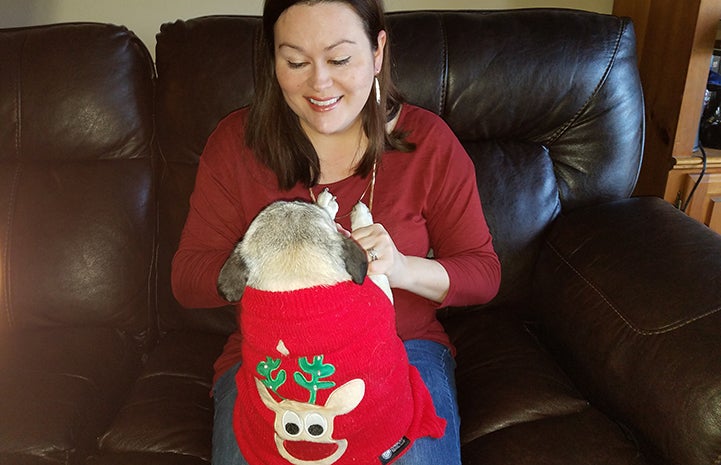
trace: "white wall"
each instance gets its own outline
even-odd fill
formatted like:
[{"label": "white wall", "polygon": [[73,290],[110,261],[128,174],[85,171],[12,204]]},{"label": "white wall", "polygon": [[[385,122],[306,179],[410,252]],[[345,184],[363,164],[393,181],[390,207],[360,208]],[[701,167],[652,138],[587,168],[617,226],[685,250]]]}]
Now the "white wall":
[{"label": "white wall", "polygon": [[[259,15],[262,10],[263,0],[4,0],[0,0],[0,27],[13,27],[63,22],[84,21],[106,22],[124,25],[135,32],[146,44],[150,50],[154,53],[155,35],[162,23],[212,14],[236,14]],[[384,0],[387,11],[431,9],[487,9],[556,7],[582,9],[604,13],[611,13],[614,0],[412,0]]]}]

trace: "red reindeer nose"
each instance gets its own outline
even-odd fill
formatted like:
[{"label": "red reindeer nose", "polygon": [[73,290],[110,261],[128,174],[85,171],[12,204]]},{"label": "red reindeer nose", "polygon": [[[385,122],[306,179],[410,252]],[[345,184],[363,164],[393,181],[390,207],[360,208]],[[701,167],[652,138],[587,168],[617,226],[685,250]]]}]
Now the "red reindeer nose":
[{"label": "red reindeer nose", "polygon": [[335,453],[338,448],[337,443],[321,443],[305,441],[292,441],[286,440],[284,443],[284,447],[289,454],[295,458],[305,461],[318,461],[329,457]]}]

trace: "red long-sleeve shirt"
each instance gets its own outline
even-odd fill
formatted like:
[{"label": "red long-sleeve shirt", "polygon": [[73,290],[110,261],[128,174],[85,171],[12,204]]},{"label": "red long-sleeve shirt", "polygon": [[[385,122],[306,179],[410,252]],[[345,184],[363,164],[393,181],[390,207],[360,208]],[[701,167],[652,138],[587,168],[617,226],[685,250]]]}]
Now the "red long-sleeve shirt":
[{"label": "red long-sleeve shirt", "polygon": [[[399,251],[405,255],[425,257],[432,249],[434,258],[446,268],[450,279],[450,289],[441,305],[408,292],[394,288],[397,329],[401,339],[429,339],[451,346],[442,325],[435,319],[438,307],[473,305],[487,302],[496,295],[500,281],[500,266],[483,213],[477,190],[474,165],[455,136],[442,119],[429,111],[407,104],[402,108],[396,128],[409,133],[408,140],[416,144],[416,150],[410,153],[392,151],[384,154],[377,170],[372,213],[375,222],[382,224],[389,233]],[[175,296],[182,305],[191,308],[211,308],[229,304],[218,295],[216,284],[220,269],[252,220],[262,208],[277,200],[311,199],[308,189],[299,184],[289,191],[279,189],[275,175],[257,159],[243,141],[247,110],[237,110],[221,121],[209,139],[200,160],[189,212],[172,265],[172,285]],[[339,182],[313,188],[316,195],[326,186],[336,196],[339,206],[337,221],[350,230],[348,214],[361,197],[369,182],[368,178],[352,176]],[[241,334],[235,333],[229,339],[221,356],[215,364],[216,377],[240,360]]]}]

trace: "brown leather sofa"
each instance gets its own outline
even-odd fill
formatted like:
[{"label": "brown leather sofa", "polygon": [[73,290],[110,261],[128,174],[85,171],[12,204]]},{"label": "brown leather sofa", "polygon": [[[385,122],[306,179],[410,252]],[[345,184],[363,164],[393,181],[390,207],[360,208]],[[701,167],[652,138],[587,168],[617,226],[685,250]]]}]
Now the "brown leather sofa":
[{"label": "brown leather sofa", "polygon": [[[486,213],[504,269],[500,295],[485,307],[441,310],[443,320],[456,345],[464,464],[646,464],[713,465],[721,462],[721,238],[657,198],[629,198],[639,171],[644,135],[643,99],[637,72],[633,29],[627,19],[558,9],[460,12],[407,12],[388,15],[395,77],[408,100],[443,115],[473,158]],[[211,367],[234,323],[233,309],[181,309],[170,294],[169,265],[185,216],[198,159],[208,135],[222,115],[249,102],[252,91],[252,40],[259,18],[218,16],[163,25],[157,39],[156,68],[143,44],[125,28],[98,24],[71,24],[0,30],[0,463],[12,465],[79,464],[201,465],[209,462],[212,416]]]}]

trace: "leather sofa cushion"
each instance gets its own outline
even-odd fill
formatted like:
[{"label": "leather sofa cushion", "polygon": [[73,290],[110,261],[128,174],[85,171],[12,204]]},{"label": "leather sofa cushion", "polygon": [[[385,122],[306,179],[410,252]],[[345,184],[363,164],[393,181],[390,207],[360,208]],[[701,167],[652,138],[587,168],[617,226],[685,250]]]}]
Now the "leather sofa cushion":
[{"label": "leather sofa cushion", "polygon": [[0,338],[5,331],[64,326],[103,326],[127,330],[139,338],[147,336],[151,316],[156,207],[153,188],[153,65],[145,46],[126,28],[103,24],[79,23],[0,30],[0,122],[0,217],[4,218],[0,238],[2,267],[10,271],[0,287]]},{"label": "leather sofa cushion", "polygon": [[146,335],[150,316],[148,306],[150,300],[149,289],[153,254],[154,208],[151,195],[152,177],[149,160],[73,161],[64,163],[14,162],[0,163],[0,191],[11,190],[0,202],[3,218],[10,218],[9,245],[6,258],[12,270],[7,280],[11,304],[0,320],[0,333],[6,325],[11,329],[68,326],[104,326],[120,328],[133,332],[139,337]]},{"label": "leather sofa cushion", "polygon": [[718,329],[721,325],[721,245],[717,234],[677,211],[672,205],[657,198],[635,198],[586,209],[580,209],[560,218],[550,231],[539,264],[544,273],[539,273],[534,287],[542,316],[542,337],[590,400],[620,420],[637,427],[645,447],[653,454],[671,458],[670,462],[682,464],[718,463],[721,440],[721,426],[718,419],[721,379],[719,368]]},{"label": "leather sofa cushion", "polygon": [[146,155],[153,133],[152,114],[152,62],[146,48],[133,34],[123,27],[103,24],[77,23],[2,30],[0,34],[0,63],[4,64],[0,78],[0,121],[13,123],[0,125],[0,160],[30,160],[57,161],[140,158]]},{"label": "leather sofa cushion", "polygon": [[580,464],[589,463],[609,465],[643,465],[647,463],[640,455],[632,440],[625,436],[625,432],[595,408],[588,408],[566,416],[552,416],[543,418],[538,421],[519,424],[499,431],[464,446],[462,456],[475,458],[472,462],[487,465],[527,464]]},{"label": "leather sofa cushion", "polygon": [[113,423],[100,440],[100,449],[103,455],[116,456],[138,453],[148,454],[143,463],[157,459],[159,463],[164,463],[163,454],[198,457],[209,461],[213,419],[211,391],[211,382],[213,374],[212,363],[219,355],[226,338],[221,335],[192,332],[171,332],[164,337],[150,355],[127,400]]},{"label": "leather sofa cushion", "polygon": [[[193,456],[184,455],[177,453],[170,452],[162,453],[137,453],[129,452],[109,455],[103,455],[90,457],[85,463],[88,465],[152,465],[208,465],[209,461],[205,459]],[[33,465],[35,464],[15,463],[13,465]]]},{"label": "leather sofa cushion", "polygon": [[112,329],[66,328],[14,332],[0,336],[0,410],[2,417],[0,432],[3,442],[0,446],[0,463],[4,455],[23,454],[23,460],[56,460],[62,463],[78,450],[94,448],[96,438],[105,428],[122,402],[123,396],[139,372],[140,357],[135,349],[133,340]]},{"label": "leather sofa cushion", "polygon": [[457,350],[457,365],[456,378],[459,406],[462,416],[461,431],[462,453],[465,463],[482,463],[486,465],[506,465],[510,463],[587,463],[590,456],[606,464],[643,464],[634,443],[628,439],[624,430],[587,402],[533,335],[532,331],[505,309],[475,311],[469,310],[444,321]]},{"label": "leather sofa cushion", "polygon": [[0,462],[17,464],[74,463],[96,447],[96,439],[107,427],[139,372],[142,350],[154,334],[154,287],[157,202],[154,193],[153,65],[146,47],[124,27],[103,24],[75,23],[0,30],[0,186],[0,364]]}]

